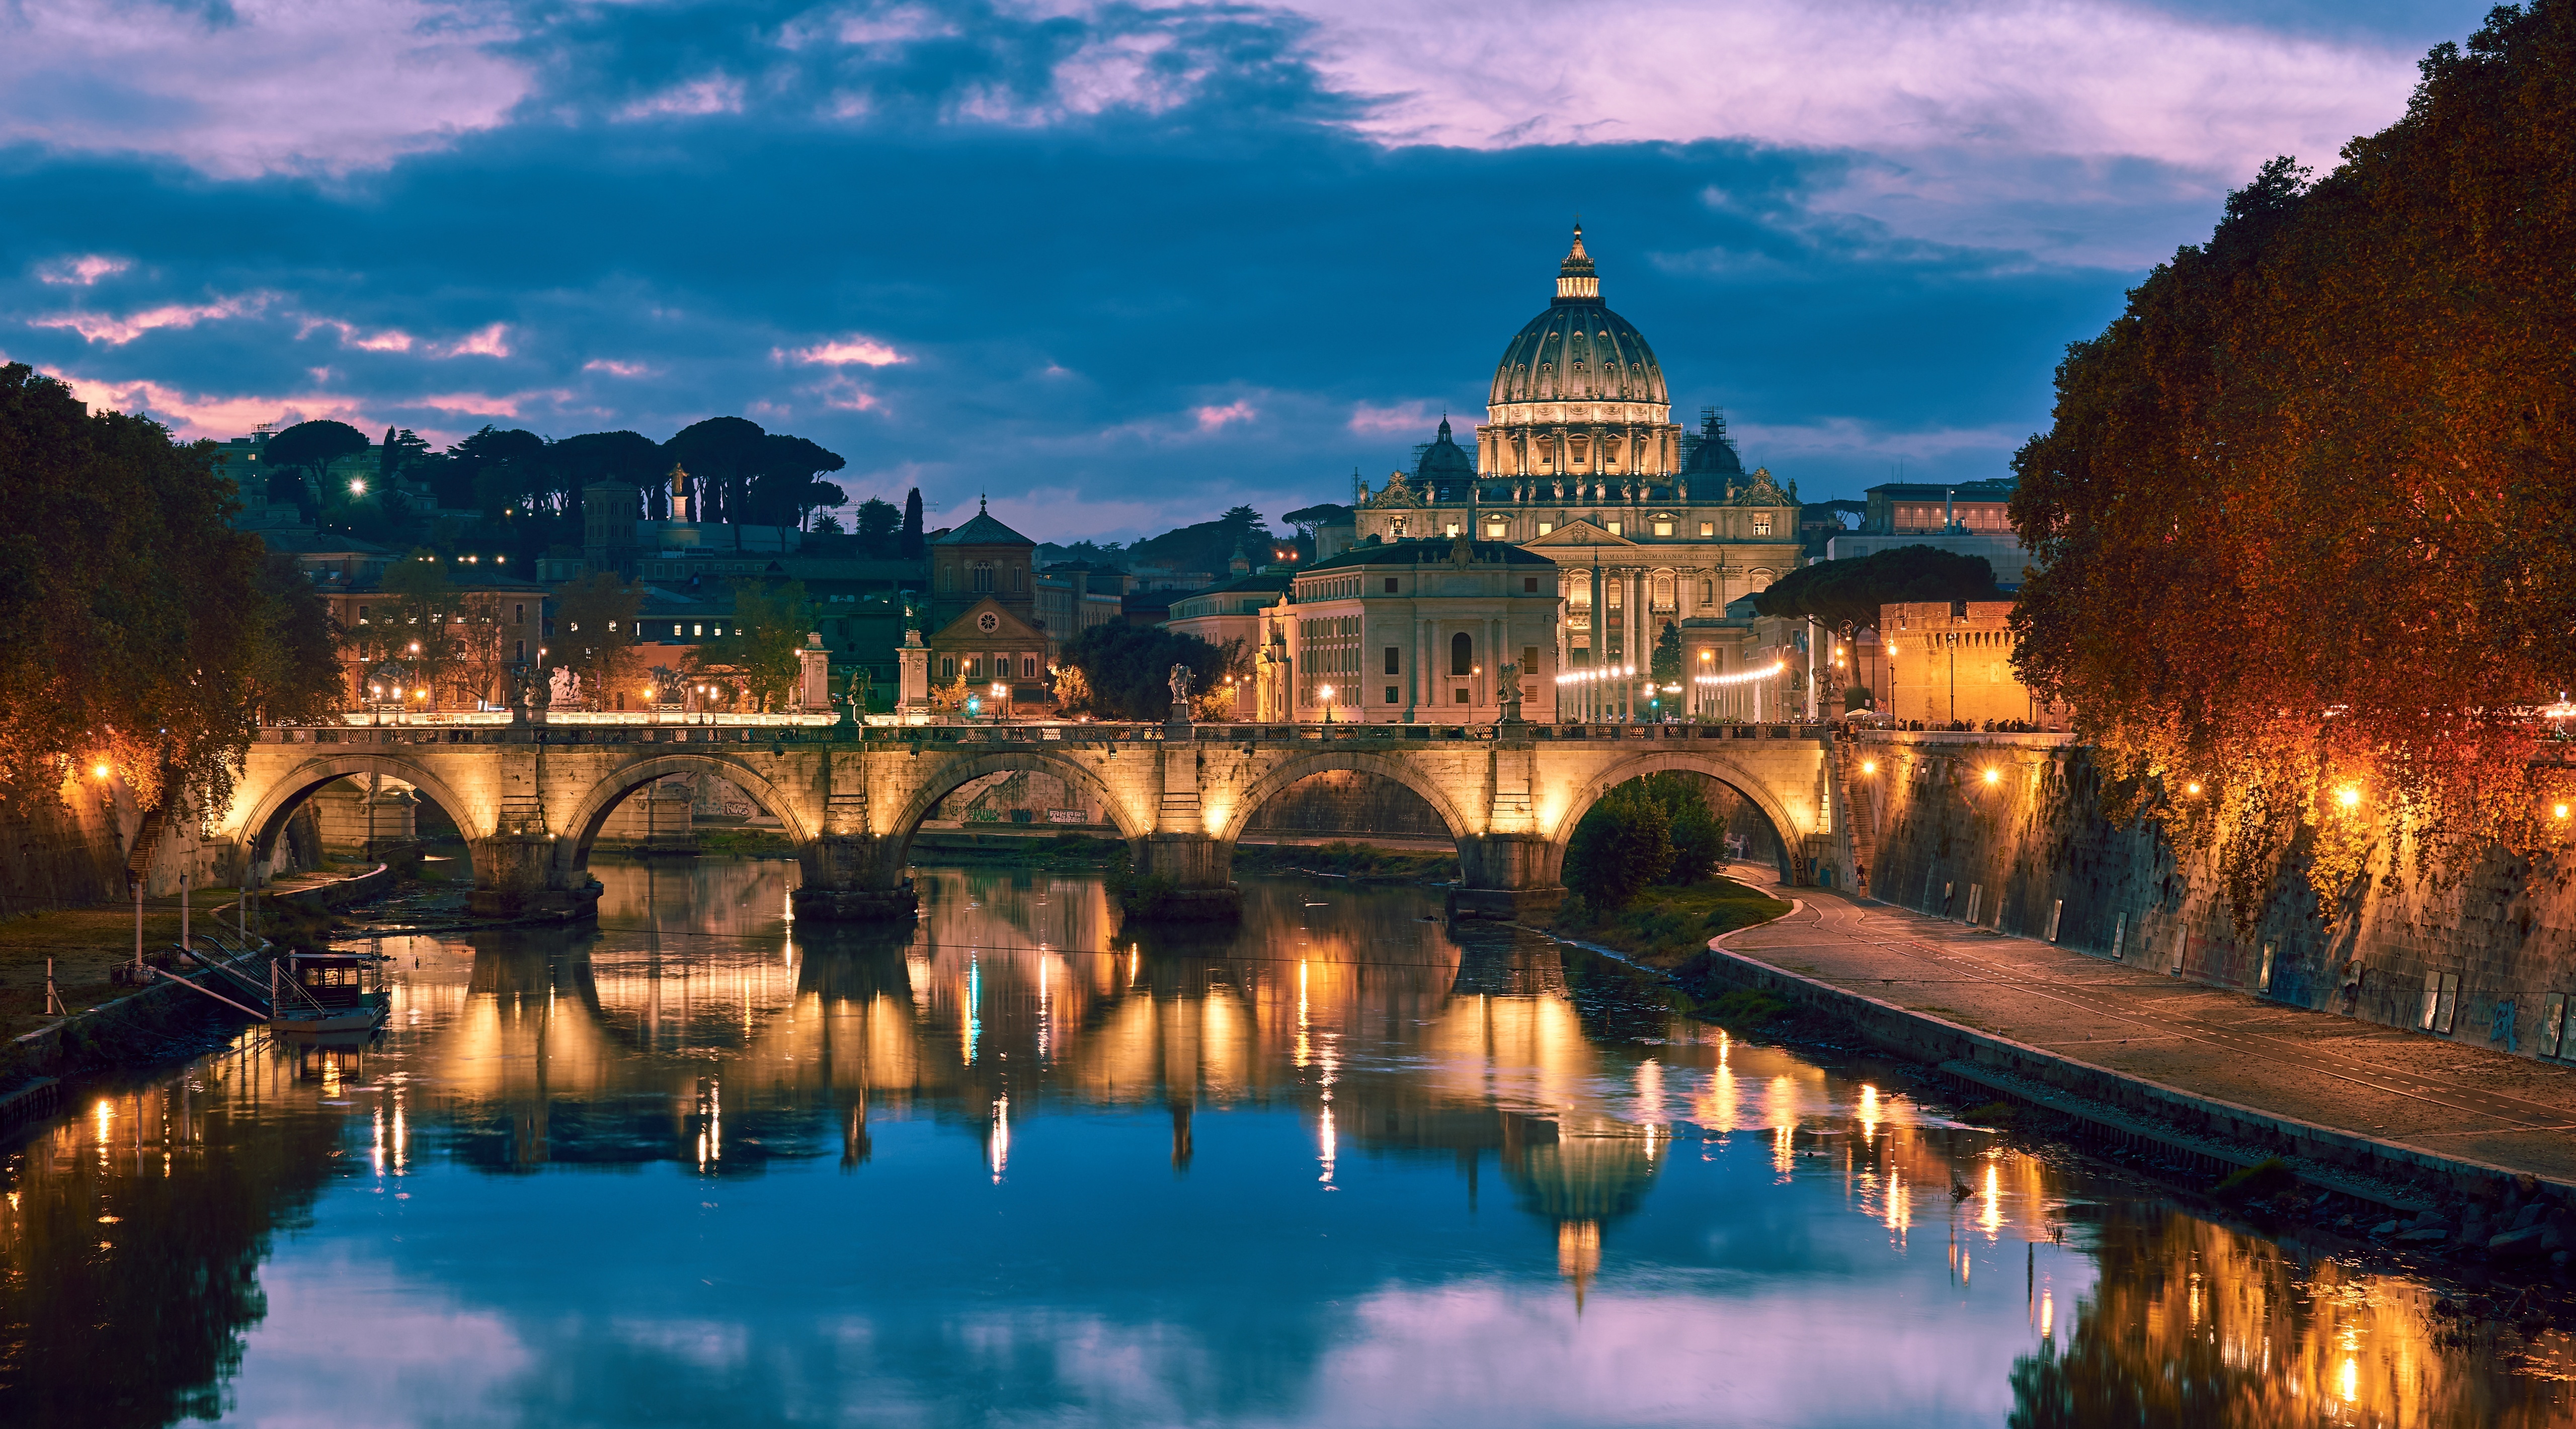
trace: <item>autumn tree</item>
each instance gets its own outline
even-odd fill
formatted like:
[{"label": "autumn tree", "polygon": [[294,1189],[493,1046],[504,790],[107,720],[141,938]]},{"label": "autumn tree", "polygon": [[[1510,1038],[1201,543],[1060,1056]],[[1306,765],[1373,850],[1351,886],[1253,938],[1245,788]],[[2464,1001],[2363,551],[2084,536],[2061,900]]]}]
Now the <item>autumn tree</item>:
[{"label": "autumn tree", "polygon": [[2279,158],[2230,198],[2212,237],[2153,270],[2103,334],[2072,346],[2058,372],[2053,426],[2020,451],[2013,522],[2041,563],[2015,608],[2016,668],[2043,697],[2066,700],[2106,766],[2110,812],[2150,814],[2186,845],[2215,850],[2240,922],[2252,921],[2283,864],[2299,863],[2320,895],[2344,894],[2380,850],[2416,849],[2415,874],[2449,878],[2493,846],[2534,854],[2562,842],[2568,779],[2540,711],[2570,686],[2576,647],[2576,284],[2576,3],[2545,0],[2496,10],[2466,46],[2436,46],[2403,118],[2346,146],[2342,164],[2320,179]]},{"label": "autumn tree", "polygon": [[0,528],[0,655],[0,801],[22,808],[58,797],[67,777],[105,765],[124,779],[147,808],[181,792],[205,811],[227,804],[240,762],[262,721],[314,717],[335,705],[341,688],[328,617],[303,574],[268,557],[257,538],[228,528],[240,496],[214,465],[211,444],[175,445],[165,427],[142,416],[88,411],[62,383],[15,363],[0,366],[0,488],[11,495],[11,520]]}]

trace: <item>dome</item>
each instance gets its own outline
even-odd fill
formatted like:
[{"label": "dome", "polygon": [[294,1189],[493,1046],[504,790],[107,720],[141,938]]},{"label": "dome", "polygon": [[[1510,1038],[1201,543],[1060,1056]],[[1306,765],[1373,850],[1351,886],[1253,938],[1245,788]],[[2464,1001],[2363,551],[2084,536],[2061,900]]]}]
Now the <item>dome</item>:
[{"label": "dome", "polygon": [[1437,440],[1424,449],[1416,470],[1417,480],[1428,490],[1435,485],[1471,479],[1475,474],[1475,464],[1472,456],[1454,442],[1450,422],[1444,417],[1439,426]]},{"label": "dome", "polygon": [[1741,477],[1746,472],[1739,455],[1726,431],[1724,419],[1714,408],[1702,408],[1702,429],[1693,440],[1692,448],[1684,469],[1689,474],[1718,474]]},{"label": "dome", "polygon": [[1508,344],[1493,380],[1489,401],[1495,405],[1537,401],[1623,401],[1668,404],[1667,388],[1659,364],[1638,329],[1601,303],[1598,278],[1577,226],[1570,252],[1561,265],[1555,304],[1527,323]]}]

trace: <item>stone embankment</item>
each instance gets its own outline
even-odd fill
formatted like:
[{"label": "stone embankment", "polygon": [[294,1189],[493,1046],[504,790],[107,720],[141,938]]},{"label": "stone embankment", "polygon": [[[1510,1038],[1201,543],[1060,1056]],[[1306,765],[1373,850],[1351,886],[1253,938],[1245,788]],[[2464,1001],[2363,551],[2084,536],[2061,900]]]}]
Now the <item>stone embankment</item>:
[{"label": "stone embankment", "polygon": [[2454,1045],[2554,1061],[2576,1049],[2564,1012],[2576,980],[2576,857],[2536,864],[2496,856],[2447,887],[2419,877],[2373,878],[2338,905],[2321,911],[2294,870],[2277,884],[2249,928],[2240,932],[2215,871],[2144,826],[2112,827],[2098,813],[2100,780],[2089,753],[2065,735],[1869,733],[1837,742],[1834,759],[1837,887],[1995,932],[2020,935],[2191,984],[2236,989],[2271,1005],[2333,1013]]}]

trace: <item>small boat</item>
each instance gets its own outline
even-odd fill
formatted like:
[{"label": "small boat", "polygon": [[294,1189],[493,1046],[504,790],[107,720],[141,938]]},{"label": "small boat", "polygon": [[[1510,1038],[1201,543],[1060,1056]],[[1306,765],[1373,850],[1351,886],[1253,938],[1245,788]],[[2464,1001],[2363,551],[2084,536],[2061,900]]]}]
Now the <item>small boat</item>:
[{"label": "small boat", "polygon": [[274,1031],[312,1034],[362,1032],[381,1026],[388,1014],[389,995],[382,982],[381,960],[368,954],[295,952],[278,957],[271,964],[271,1026]]}]

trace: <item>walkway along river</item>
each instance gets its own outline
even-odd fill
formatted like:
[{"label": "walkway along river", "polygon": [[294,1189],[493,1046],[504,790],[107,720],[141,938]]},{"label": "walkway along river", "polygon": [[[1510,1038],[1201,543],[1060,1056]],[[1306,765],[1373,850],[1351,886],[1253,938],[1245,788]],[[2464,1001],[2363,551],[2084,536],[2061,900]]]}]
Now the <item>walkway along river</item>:
[{"label": "walkway along river", "polygon": [[2566,1424],[2576,1352],[2558,1329],[2456,1317],[2434,1287],[2322,1260],[2186,1213],[2132,1182],[1959,1125],[1868,1065],[1833,1069],[1673,1016],[1626,971],[1510,930],[1452,931],[1427,892],[1250,880],[1239,931],[1122,940],[1093,878],[924,869],[920,927],[892,934],[792,922],[793,862],[705,859],[680,867],[601,860],[598,928],[393,938],[393,1022],[370,1048],[294,1048],[256,1032],[182,1069],[90,1094],[9,1152],[0,1237],[0,1418],[13,1423],[516,1423],[1613,1424]]}]

